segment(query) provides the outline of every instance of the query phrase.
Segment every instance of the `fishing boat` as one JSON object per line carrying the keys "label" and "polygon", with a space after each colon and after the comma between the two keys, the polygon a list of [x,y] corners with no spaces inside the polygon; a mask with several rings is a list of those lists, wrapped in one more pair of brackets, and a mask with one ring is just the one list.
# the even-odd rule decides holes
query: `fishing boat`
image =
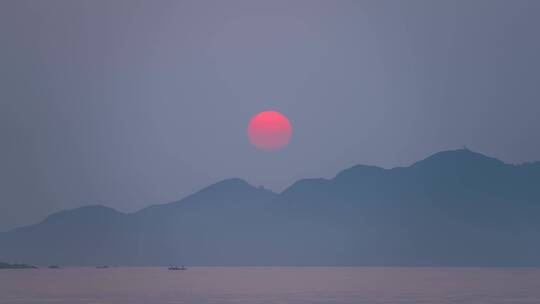
{"label": "fishing boat", "polygon": [[169,270],[187,270],[187,269],[183,264],[181,267],[170,265],[168,269]]}

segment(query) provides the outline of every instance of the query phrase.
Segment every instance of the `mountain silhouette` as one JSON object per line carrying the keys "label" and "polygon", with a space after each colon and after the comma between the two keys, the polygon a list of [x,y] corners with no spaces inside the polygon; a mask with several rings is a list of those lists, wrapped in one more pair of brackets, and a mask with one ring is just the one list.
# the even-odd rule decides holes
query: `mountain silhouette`
{"label": "mountain silhouette", "polygon": [[437,153],[410,166],[390,169],[360,165],[342,171],[331,179],[306,179],[298,181],[280,194],[252,186],[240,179],[228,179],[203,189],[177,202],[153,206],[127,214],[102,206],[91,206],[55,213],[39,223],[0,234],[0,260],[46,265],[165,265],[170,264],[209,265],[331,265],[426,266],[526,266],[540,265],[540,172],[540,163],[513,165],[464,149]]}

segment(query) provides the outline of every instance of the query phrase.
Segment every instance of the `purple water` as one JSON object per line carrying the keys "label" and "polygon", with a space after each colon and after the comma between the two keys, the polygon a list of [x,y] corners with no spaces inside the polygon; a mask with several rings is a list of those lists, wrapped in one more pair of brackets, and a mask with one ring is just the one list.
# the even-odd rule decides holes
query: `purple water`
{"label": "purple water", "polygon": [[540,303],[540,268],[380,268],[270,267],[194,267],[184,271],[169,271],[165,268],[111,268],[107,269],[77,268],[25,270],[0,270],[0,304],[20,303],[91,304],[106,303],[251,303],[373,303],[434,303],[438,304],[461,303]]}

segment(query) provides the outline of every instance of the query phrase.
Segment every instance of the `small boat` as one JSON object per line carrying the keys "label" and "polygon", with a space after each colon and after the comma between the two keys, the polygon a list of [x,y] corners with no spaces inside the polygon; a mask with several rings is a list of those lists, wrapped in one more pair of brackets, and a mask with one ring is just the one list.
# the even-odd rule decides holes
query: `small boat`
{"label": "small boat", "polygon": [[61,267],[57,265],[51,265],[47,268],[52,269],[60,269]]}
{"label": "small boat", "polygon": [[101,266],[96,266],[97,269],[106,269],[110,267],[107,265],[99,265]]}
{"label": "small boat", "polygon": [[187,269],[183,264],[181,267],[170,265],[168,269],[169,270],[187,270]]}

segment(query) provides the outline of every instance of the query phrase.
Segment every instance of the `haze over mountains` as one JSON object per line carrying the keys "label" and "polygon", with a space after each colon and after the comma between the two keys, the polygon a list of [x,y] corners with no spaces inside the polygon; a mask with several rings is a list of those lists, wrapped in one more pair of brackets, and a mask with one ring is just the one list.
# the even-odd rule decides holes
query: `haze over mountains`
{"label": "haze over mountains", "polygon": [[0,260],[45,265],[51,264],[68,265],[158,265],[177,264],[200,265],[387,265],[416,266],[420,265],[501,266],[540,265],[540,162],[518,165],[513,165],[464,149],[438,153],[408,167],[388,169],[360,165],[344,170],[331,179],[307,179],[298,181],[280,194],[252,186],[240,179],[229,179],[210,186],[177,202],[154,206],[127,214],[102,206],[91,206],[54,213],[40,223],[0,233]]}

